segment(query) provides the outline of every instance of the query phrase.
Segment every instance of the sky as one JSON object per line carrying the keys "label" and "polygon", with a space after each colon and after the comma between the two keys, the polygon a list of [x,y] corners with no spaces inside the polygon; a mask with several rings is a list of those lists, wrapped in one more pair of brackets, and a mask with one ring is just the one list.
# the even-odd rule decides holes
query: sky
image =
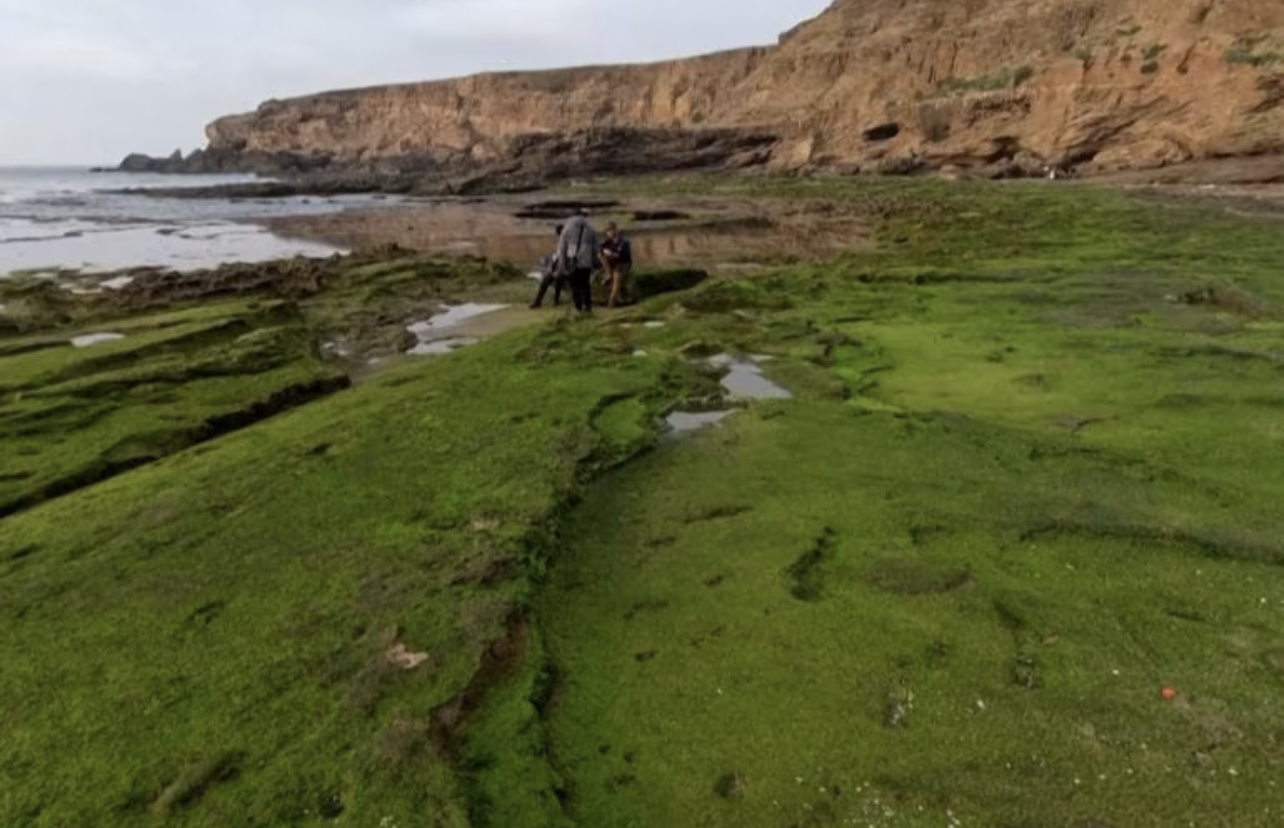
{"label": "sky", "polygon": [[655,60],[775,41],[777,35],[828,6],[827,0],[521,0],[0,0],[0,164],[114,163],[133,150],[159,155],[204,145],[203,126],[218,116],[251,110],[264,100],[339,88],[440,78],[485,71]]}

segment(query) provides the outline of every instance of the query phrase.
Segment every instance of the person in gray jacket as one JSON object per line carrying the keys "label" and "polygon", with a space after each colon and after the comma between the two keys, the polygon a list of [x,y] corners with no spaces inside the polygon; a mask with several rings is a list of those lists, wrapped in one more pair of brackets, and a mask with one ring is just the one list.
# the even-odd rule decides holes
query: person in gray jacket
{"label": "person in gray jacket", "polygon": [[598,236],[588,219],[586,211],[580,209],[565,225],[558,244],[557,260],[569,282],[576,312],[591,313],[592,303],[591,277],[598,258],[599,244]]}

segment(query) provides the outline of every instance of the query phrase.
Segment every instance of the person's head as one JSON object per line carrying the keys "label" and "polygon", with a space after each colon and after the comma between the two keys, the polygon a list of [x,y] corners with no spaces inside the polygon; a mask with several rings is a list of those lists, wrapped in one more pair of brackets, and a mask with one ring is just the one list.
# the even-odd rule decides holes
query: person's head
{"label": "person's head", "polygon": [[581,206],[576,209],[574,214],[578,217],[587,218],[589,214],[587,208]]}
{"label": "person's head", "polygon": [[613,220],[607,223],[606,231],[606,235],[612,238],[616,237],[619,233],[618,225]]}
{"label": "person's head", "polygon": [[560,237],[564,230],[565,226],[564,224],[557,224],[555,230],[555,235]]}

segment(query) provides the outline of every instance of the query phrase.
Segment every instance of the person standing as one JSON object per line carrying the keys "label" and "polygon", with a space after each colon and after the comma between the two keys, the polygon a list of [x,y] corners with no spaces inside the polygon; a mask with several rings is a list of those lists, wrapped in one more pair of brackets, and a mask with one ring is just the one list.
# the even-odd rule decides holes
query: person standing
{"label": "person standing", "polygon": [[558,244],[557,261],[569,281],[576,311],[583,314],[591,313],[592,304],[591,279],[599,248],[597,233],[588,220],[587,212],[581,208],[565,225]]}
{"label": "person standing", "polygon": [[602,248],[602,260],[606,270],[611,289],[608,307],[613,309],[620,301],[623,284],[630,274],[633,263],[631,243],[619,229],[616,223],[613,221],[608,223],[605,241]]}

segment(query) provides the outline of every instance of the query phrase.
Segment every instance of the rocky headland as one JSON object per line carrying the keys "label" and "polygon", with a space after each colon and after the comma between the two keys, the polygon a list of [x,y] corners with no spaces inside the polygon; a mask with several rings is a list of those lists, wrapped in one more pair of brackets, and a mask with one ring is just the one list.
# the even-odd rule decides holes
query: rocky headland
{"label": "rocky headland", "polygon": [[1284,6],[1246,0],[1125,0],[968,0],[836,0],[826,11],[781,36],[778,44],[652,64],[484,74],[457,79],[339,91],[264,103],[254,112],[220,118],[207,127],[207,148],[166,158],[129,157],[122,169],[170,172],[257,172],[311,181],[313,188],[466,192],[524,189],[568,176],[700,168],[751,168],[771,171],[906,174],[933,171],[994,178],[1064,174],[1109,175],[1284,153]]}

